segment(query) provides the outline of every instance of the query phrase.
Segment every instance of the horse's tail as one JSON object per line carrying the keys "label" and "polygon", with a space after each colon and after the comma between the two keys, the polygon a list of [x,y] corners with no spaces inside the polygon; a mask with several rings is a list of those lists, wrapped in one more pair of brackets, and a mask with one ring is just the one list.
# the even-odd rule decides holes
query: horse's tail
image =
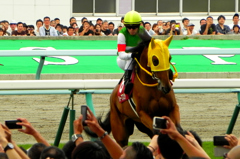
{"label": "horse's tail", "polygon": [[[99,124],[104,130],[108,132],[109,135],[111,133],[111,129],[110,116],[110,110],[106,115],[105,119],[103,120],[105,121],[100,120],[102,119],[102,115],[98,117],[97,118]],[[94,138],[99,137],[87,127],[84,128],[86,134],[92,137],[96,137]]]}

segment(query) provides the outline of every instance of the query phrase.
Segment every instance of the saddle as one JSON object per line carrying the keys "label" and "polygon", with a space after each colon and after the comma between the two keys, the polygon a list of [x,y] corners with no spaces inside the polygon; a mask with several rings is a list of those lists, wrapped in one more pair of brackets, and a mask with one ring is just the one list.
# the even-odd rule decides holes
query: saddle
{"label": "saddle", "polygon": [[[131,92],[127,94],[124,93],[125,87],[124,82],[124,78],[121,78],[120,82],[119,83],[118,94],[117,94],[119,102],[121,103],[128,100],[131,96],[133,91],[134,90],[129,91]],[[135,71],[132,71],[131,77],[130,80],[132,84],[134,81],[135,75]]]}

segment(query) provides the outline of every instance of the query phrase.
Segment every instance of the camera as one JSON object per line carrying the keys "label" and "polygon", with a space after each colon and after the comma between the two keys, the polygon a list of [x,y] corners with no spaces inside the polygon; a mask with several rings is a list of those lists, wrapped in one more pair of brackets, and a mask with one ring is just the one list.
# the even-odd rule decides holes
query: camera
{"label": "camera", "polygon": [[98,28],[97,30],[96,28],[96,32],[99,32]]}
{"label": "camera", "polygon": [[214,136],[213,138],[213,142],[214,146],[218,146],[229,145],[229,143],[225,138],[225,136]]}
{"label": "camera", "polygon": [[20,120],[7,120],[6,122],[5,120],[5,125],[10,129],[22,129],[22,126],[20,125],[15,124],[18,122],[23,122]]}
{"label": "camera", "polygon": [[158,130],[162,129],[166,129],[167,127],[166,123],[167,125],[167,120],[163,118],[159,117],[154,117],[153,120],[153,129]]}
{"label": "camera", "polygon": [[81,107],[81,111],[82,117],[83,115],[82,122],[83,126],[87,126],[87,123],[86,125],[85,121],[87,118],[87,105],[82,105]]}

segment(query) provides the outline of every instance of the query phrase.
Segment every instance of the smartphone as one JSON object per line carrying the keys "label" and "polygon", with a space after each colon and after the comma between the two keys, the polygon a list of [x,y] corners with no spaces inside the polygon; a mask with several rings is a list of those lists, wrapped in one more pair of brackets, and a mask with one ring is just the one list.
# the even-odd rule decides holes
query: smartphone
{"label": "smartphone", "polygon": [[214,136],[213,138],[213,142],[214,146],[218,146],[229,145],[229,143],[225,138],[225,136]]}
{"label": "smartphone", "polygon": [[162,129],[166,129],[167,127],[166,122],[167,124],[167,120],[163,118],[159,117],[154,117],[153,120],[153,129],[158,130]]}
{"label": "smartphone", "polygon": [[179,25],[177,24],[174,26],[177,28],[179,28]]}
{"label": "smartphone", "polygon": [[85,121],[87,118],[87,105],[81,105],[81,111],[82,117],[83,115],[82,122],[83,126],[87,126],[87,123],[86,125]]}
{"label": "smartphone", "polygon": [[5,125],[10,129],[22,129],[22,126],[20,125],[15,124],[18,122],[23,122],[20,120],[7,120],[6,122],[5,120]]}

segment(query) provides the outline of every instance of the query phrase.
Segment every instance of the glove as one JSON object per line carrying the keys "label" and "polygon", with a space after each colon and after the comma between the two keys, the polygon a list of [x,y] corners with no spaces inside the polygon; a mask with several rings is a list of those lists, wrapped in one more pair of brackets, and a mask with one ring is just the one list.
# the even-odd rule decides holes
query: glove
{"label": "glove", "polygon": [[137,52],[132,52],[131,57],[131,58],[135,59],[133,58],[137,57]]}

